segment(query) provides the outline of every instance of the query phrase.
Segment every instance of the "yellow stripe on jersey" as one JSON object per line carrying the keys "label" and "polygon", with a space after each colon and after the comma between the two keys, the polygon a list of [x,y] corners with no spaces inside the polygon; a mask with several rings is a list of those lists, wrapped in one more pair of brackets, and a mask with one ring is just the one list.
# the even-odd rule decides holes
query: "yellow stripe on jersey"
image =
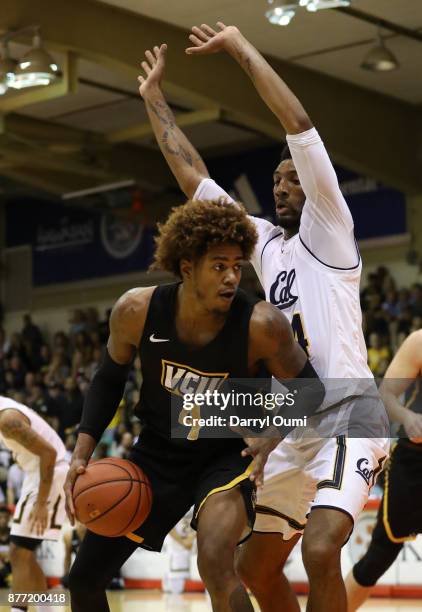
{"label": "yellow stripe on jersey", "polygon": [[397,443],[395,443],[391,451],[390,458],[384,472],[384,486],[383,509],[383,523],[388,537],[390,541],[397,544],[402,543],[406,541],[412,541],[416,540],[417,536],[394,537],[389,521],[388,516],[388,507],[389,485],[389,473],[395,449],[396,449]]}
{"label": "yellow stripe on jersey", "polygon": [[251,462],[247,469],[241,474],[228,483],[219,487],[212,489],[208,493],[201,502],[195,515],[195,518],[197,518],[202,507],[209,497],[214,494],[220,492],[232,489],[238,484],[249,477],[249,476],[252,471],[253,466],[253,462]]}

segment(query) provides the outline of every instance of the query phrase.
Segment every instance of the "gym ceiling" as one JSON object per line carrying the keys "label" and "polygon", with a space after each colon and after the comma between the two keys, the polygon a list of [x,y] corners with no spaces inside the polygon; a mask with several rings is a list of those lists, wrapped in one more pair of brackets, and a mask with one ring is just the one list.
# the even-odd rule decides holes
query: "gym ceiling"
{"label": "gym ceiling", "polygon": [[[106,184],[128,180],[159,194],[176,185],[155,143],[137,87],[136,75],[145,50],[165,41],[168,45],[167,69],[164,90],[184,130],[206,159],[221,155],[265,146],[283,139],[281,127],[254,91],[251,83],[231,58],[222,54],[194,58],[185,56],[190,26],[205,22],[213,25],[217,20],[236,25],[266,56],[304,103],[336,162],[358,172],[375,177],[409,194],[422,193],[422,0],[354,0],[352,7],[310,13],[301,9],[287,28],[270,24],[264,16],[268,6],[266,0],[60,0],[1,0],[0,35],[30,25],[39,25],[43,44],[58,64],[62,77],[52,85],[18,91],[10,90],[0,98],[0,187],[4,195],[16,189],[40,191],[53,197]],[[360,67],[363,58],[373,46],[379,24],[386,43],[401,66],[393,72],[369,72]],[[11,56],[19,58],[31,47],[30,35],[10,42]]]}

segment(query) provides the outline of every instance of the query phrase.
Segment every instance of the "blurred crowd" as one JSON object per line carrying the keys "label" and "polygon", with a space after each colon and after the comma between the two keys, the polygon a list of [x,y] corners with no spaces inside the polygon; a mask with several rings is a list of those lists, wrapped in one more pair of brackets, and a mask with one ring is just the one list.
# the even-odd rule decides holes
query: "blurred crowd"
{"label": "blurred crowd", "polygon": [[[47,338],[28,314],[24,315],[21,332],[14,333],[8,338],[3,327],[0,327],[0,393],[28,406],[42,416],[57,432],[63,440],[70,459],[76,440],[76,431],[81,417],[84,399],[91,381],[101,361],[109,333],[109,310],[102,321],[96,308],[75,309],[70,315],[68,331],[57,331],[52,338]],[[123,399],[113,420],[103,436],[96,450],[95,458],[110,456],[127,457],[130,449],[140,432],[140,422],[134,415],[134,407],[138,401],[141,382],[140,361],[137,357],[127,383]],[[14,504],[19,497],[22,478],[19,468],[13,463],[9,452],[0,446],[0,503]]]}
{"label": "blurred crowd", "polygon": [[422,328],[422,283],[415,283],[407,288],[399,287],[388,269],[384,266],[380,266],[375,272],[369,274],[366,286],[361,290],[361,304],[363,316],[363,326],[368,352],[368,363],[375,376],[383,376],[393,356],[406,337],[412,332]]}

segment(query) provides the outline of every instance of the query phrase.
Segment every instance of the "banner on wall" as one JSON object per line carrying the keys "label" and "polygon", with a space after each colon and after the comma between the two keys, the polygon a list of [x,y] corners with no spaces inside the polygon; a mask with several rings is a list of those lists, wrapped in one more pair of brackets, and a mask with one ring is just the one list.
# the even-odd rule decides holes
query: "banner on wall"
{"label": "banner on wall", "polygon": [[152,260],[153,246],[153,230],[140,224],[138,220],[123,216],[120,211],[100,213],[67,207],[47,202],[20,200],[7,203],[7,223],[6,240],[8,248],[29,243],[32,247],[33,271],[33,285],[38,286],[95,278],[146,270]]}

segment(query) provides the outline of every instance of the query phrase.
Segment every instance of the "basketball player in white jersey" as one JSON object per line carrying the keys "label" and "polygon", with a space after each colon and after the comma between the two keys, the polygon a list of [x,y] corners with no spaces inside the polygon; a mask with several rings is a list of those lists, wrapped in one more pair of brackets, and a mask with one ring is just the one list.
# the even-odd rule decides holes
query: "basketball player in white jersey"
{"label": "basketball player in white jersey", "polygon": [[[12,590],[16,593],[47,590],[46,579],[36,559],[35,552],[37,547],[43,539],[58,540],[65,515],[63,485],[69,465],[65,459],[65,447],[58,435],[38,414],[26,406],[4,396],[0,396],[0,437],[7,448],[11,450],[16,461],[25,474],[20,498],[17,503],[12,523],[10,542],[10,554],[12,569]],[[27,610],[26,605],[14,605],[11,610]],[[43,606],[42,610],[46,612],[49,606]]]}
{"label": "basketball player in white jersey", "polygon": [[[299,101],[261,55],[233,26],[227,27],[220,23],[216,31],[205,25],[192,29],[190,54],[206,54],[225,50],[240,64],[267,105],[277,117],[287,134],[288,147],[274,173],[274,197],[278,225],[253,217],[259,236],[258,243],[251,260],[269,300],[287,315],[291,322],[298,340],[307,351],[311,361],[320,376],[333,379],[349,379],[352,388],[356,379],[371,379],[361,327],[359,292],[361,262],[354,238],[352,217],[340,190],[334,169],[316,129]],[[264,487],[258,494],[257,517],[253,535],[242,551],[238,569],[244,581],[251,588],[264,612],[298,612],[299,605],[282,571],[286,560],[305,527],[302,551],[310,585],[308,609],[314,612],[345,612],[347,603],[340,565],[340,553],[352,530],[355,519],[365,505],[368,495],[388,451],[385,429],[381,428],[381,434],[374,439],[335,437],[295,440],[293,436],[281,444],[271,455],[267,464]],[[146,61],[141,63],[145,74],[139,77],[140,88],[158,144],[181,188],[188,198],[195,200],[229,197],[210,177],[202,159],[178,127],[160,87],[165,65],[166,44],[146,52]]]}

